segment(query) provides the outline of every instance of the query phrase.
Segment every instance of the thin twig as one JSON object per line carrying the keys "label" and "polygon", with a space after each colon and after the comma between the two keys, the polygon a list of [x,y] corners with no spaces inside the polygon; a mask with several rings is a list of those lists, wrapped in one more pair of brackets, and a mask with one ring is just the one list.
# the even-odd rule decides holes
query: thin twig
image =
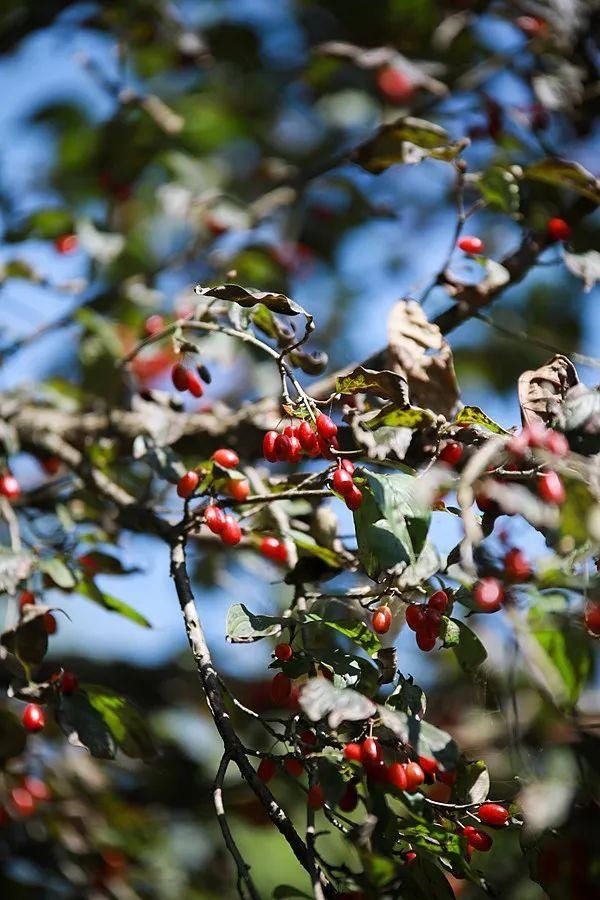
{"label": "thin twig", "polygon": [[230,829],[224,807],[222,793],[224,780],[230,761],[229,755],[225,754],[222,758],[216,776],[213,791],[213,800],[218,822],[226,845],[236,864],[238,876],[237,883],[238,890],[241,900],[245,900],[242,883],[246,888],[251,900],[261,900],[250,874],[250,868],[241,854]]}

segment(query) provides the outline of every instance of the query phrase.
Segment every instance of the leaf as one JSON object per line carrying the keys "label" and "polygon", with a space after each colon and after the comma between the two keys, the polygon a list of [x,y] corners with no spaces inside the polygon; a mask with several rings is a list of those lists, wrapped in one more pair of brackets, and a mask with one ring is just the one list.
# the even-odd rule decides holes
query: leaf
{"label": "leaf", "polygon": [[440,570],[443,565],[442,561],[435,547],[431,543],[426,543],[416,561],[408,566],[400,573],[395,577],[395,584],[398,589],[405,589],[418,586]]}
{"label": "leaf", "polygon": [[332,568],[341,568],[344,564],[342,559],[334,550],[320,545],[309,535],[291,528],[289,533],[298,548],[315,557],[321,560]]}
{"label": "leaf", "polygon": [[363,168],[375,174],[379,174],[391,166],[400,163],[415,164],[427,158],[449,161],[457,157],[466,144],[462,141],[456,142],[451,141],[447,132],[436,124],[415,118],[407,117],[398,119],[393,123],[382,125],[372,138],[356,149],[350,158]]}
{"label": "leaf", "polygon": [[459,803],[481,803],[485,801],[489,795],[490,785],[490,777],[485,763],[482,759],[478,761],[467,763],[458,767],[455,791]]}
{"label": "leaf", "polygon": [[254,615],[242,604],[235,604],[230,607],[227,615],[226,632],[227,640],[233,643],[246,643],[256,641],[271,636],[279,634],[283,626],[291,624],[292,620],[278,617]]}
{"label": "leaf", "polygon": [[453,414],[459,395],[451,348],[444,339],[438,326],[428,321],[420,304],[411,300],[400,300],[393,306],[388,323],[388,333],[389,339],[388,366],[407,380],[411,403],[415,406],[449,418]]}
{"label": "leaf", "polygon": [[460,425],[472,425],[481,427],[496,434],[508,436],[509,432],[485,414],[479,407],[473,406],[466,406],[461,409],[454,418],[454,423]]}
{"label": "leaf", "polygon": [[570,253],[565,250],[563,254],[564,261],[569,271],[574,275],[582,280],[584,284],[584,292],[589,293],[600,279],[600,252],[595,250],[591,250],[581,254],[576,254]]}
{"label": "leaf", "polygon": [[512,170],[499,166],[490,166],[477,178],[477,185],[488,207],[497,209],[509,215],[515,215],[519,212],[520,200],[520,192],[518,180]]}
{"label": "leaf", "polygon": [[48,559],[40,559],[38,565],[40,570],[45,573],[50,580],[59,587],[66,590],[73,588],[76,584],[76,579],[71,571],[62,557],[55,557]]}
{"label": "leaf", "polygon": [[559,548],[564,548],[570,551],[585,544],[589,538],[589,528],[590,514],[597,505],[597,500],[584,482],[574,478],[568,478],[563,476],[562,480],[566,491],[566,499],[560,508],[560,513],[558,534]]}
{"label": "leaf", "polygon": [[65,734],[72,745],[86,747],[95,758],[114,759],[116,752],[116,745],[112,734],[99,712],[94,709],[85,693],[81,690],[69,695],[61,694],[56,709],[56,719],[59,726]]}
{"label": "leaf", "polygon": [[25,749],[27,741],[27,736],[24,728],[15,714],[6,709],[0,708],[0,766],[3,767],[6,761],[12,758],[21,756]]}
{"label": "leaf", "polygon": [[206,296],[228,302],[232,302],[249,309],[261,302],[272,312],[292,316],[306,314],[303,308],[283,294],[247,288],[231,283],[227,283],[223,285],[204,288],[198,285],[195,289],[195,293],[201,296]]}
{"label": "leaf", "polygon": [[152,627],[149,621],[140,613],[124,601],[102,591],[92,578],[88,577],[78,583],[75,588],[76,593],[81,594],[109,611],[116,613],[144,627],[148,628]]}
{"label": "leaf", "polygon": [[567,188],[596,203],[600,203],[600,181],[582,166],[577,163],[557,158],[547,158],[525,168],[523,174],[524,178],[553,185],[559,188]]}
{"label": "leaf", "polygon": [[372,418],[363,418],[362,423],[371,430],[383,427],[405,428],[413,430],[420,428],[429,428],[435,421],[437,417],[429,410],[411,406],[405,407],[399,407],[394,403],[389,403],[380,410]]}
{"label": "leaf", "polygon": [[146,759],[156,756],[156,751],[150,731],[142,714],[136,709],[124,698],[115,692],[102,687],[87,684],[82,686],[92,707],[99,713],[118,745],[128,757]]}
{"label": "leaf", "polygon": [[409,896],[415,900],[448,900],[454,900],[455,895],[446,877],[437,865],[420,852],[409,870],[409,881],[418,886],[421,892],[420,897],[414,892],[414,887],[409,886]]}
{"label": "leaf", "polygon": [[346,636],[372,656],[376,654],[381,647],[381,643],[378,637],[364,622],[358,621],[341,621],[321,619],[322,624]]}
{"label": "leaf", "polygon": [[331,684],[326,678],[311,678],[301,689],[299,699],[300,707],[308,718],[314,722],[327,718],[330,727],[335,730],[343,721],[362,721],[368,719],[376,713],[377,707],[370,699],[351,689],[340,689]]}
{"label": "leaf", "polygon": [[544,602],[541,598],[539,603],[530,609],[528,620],[531,633],[545,654],[560,679],[561,689],[555,699],[559,706],[574,707],[577,702],[582,688],[586,682],[592,668],[592,653],[589,640],[584,632],[574,628],[569,617],[544,613]]}
{"label": "leaf", "polygon": [[45,657],[48,647],[48,637],[44,623],[44,617],[49,608],[38,604],[27,608],[15,628],[5,632],[1,635],[0,642],[6,649],[24,663],[28,665],[39,665]]}
{"label": "leaf", "polygon": [[366,573],[371,577],[375,577],[382,571],[392,568],[402,562],[410,564],[410,555],[408,546],[410,542],[407,533],[405,542],[400,541],[393,533],[389,525],[382,517],[381,511],[371,492],[364,490],[362,503],[358,510],[354,511],[354,522],[357,540],[359,559]]}
{"label": "leaf", "polygon": [[366,472],[366,479],[383,517],[399,540],[404,541],[408,535],[409,546],[408,550],[411,561],[416,561],[425,545],[431,518],[431,508],[423,503],[419,495],[417,479],[411,475],[403,473],[381,475],[371,472]]}
{"label": "leaf", "polygon": [[360,393],[370,393],[382,398],[396,401],[408,406],[409,402],[408,386],[405,378],[397,373],[390,371],[376,371],[359,366],[347,375],[337,378],[335,388],[336,392],[344,395]]}
{"label": "leaf", "polygon": [[378,710],[383,725],[393,732],[400,740],[411,745],[418,755],[434,758],[445,768],[454,768],[458,759],[458,747],[448,734],[435,726],[400,711],[390,709],[384,706],[379,706]]}
{"label": "leaf", "polygon": [[460,666],[465,672],[471,673],[487,659],[487,651],[477,635],[463,622],[452,619],[447,619],[448,627],[453,626],[453,636],[451,644],[446,644],[445,632],[441,635],[446,645],[451,647]]}
{"label": "leaf", "polygon": [[523,418],[526,424],[539,421],[548,426],[555,420],[569,389],[580,383],[574,364],[565,356],[559,354],[552,357],[547,363],[535,370],[526,370],[518,379],[518,394]]}
{"label": "leaf", "polygon": [[399,710],[419,720],[422,719],[425,714],[427,702],[425,693],[420,687],[413,682],[412,676],[405,677],[401,675],[398,685],[388,697],[384,706],[394,709]]}

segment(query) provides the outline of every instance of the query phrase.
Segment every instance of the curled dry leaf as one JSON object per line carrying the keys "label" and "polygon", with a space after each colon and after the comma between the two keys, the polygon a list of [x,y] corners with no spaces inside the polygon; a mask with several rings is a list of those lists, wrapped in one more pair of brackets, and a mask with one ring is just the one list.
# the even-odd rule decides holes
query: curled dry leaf
{"label": "curled dry leaf", "polygon": [[448,417],[454,412],[459,395],[451,348],[444,339],[437,325],[428,321],[420,305],[413,300],[401,300],[396,303],[390,315],[388,326],[389,341],[388,354],[388,364],[393,371],[403,376],[408,382],[411,402],[415,405]]}
{"label": "curled dry leaf", "polygon": [[521,408],[522,419],[524,423],[541,422],[547,425],[555,421],[569,389],[578,384],[579,380],[576,370],[572,362],[566,357],[562,355],[555,355],[546,363],[538,369],[525,371],[520,377],[518,383],[518,395]]}

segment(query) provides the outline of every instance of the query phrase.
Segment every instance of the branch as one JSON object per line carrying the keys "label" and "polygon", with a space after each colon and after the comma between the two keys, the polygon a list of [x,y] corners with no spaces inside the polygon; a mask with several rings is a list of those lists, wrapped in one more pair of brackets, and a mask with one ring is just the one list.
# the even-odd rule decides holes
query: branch
{"label": "branch", "polygon": [[226,845],[236,864],[238,875],[237,885],[240,897],[244,900],[244,894],[242,890],[242,883],[245,884],[251,900],[261,900],[250,874],[250,868],[243,858],[233,837],[227,820],[222,797],[223,782],[231,759],[228,755],[223,755],[215,780],[213,794],[213,799],[218,822]]}

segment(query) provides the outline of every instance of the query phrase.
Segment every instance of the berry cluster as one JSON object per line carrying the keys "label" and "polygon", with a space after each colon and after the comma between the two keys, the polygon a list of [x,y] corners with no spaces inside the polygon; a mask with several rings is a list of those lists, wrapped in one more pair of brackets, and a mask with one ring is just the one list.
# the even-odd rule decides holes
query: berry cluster
{"label": "berry cluster", "polygon": [[439,461],[446,463],[448,466],[453,467],[457,465],[462,459],[464,451],[464,446],[459,443],[448,441],[442,445],[438,455]]}
{"label": "berry cluster", "polygon": [[218,506],[214,504],[209,504],[204,511],[204,521],[210,531],[219,536],[224,544],[231,546],[238,544],[241,540],[242,536],[242,532],[239,524],[236,518],[231,514],[227,514]]}
{"label": "berry cluster", "polygon": [[[487,832],[470,824],[466,825],[458,824],[459,832],[466,838],[467,844],[466,856],[469,860],[474,849],[480,852],[487,852],[492,848],[493,838]],[[501,828],[506,825],[510,816],[509,811],[499,803],[488,802],[481,805],[477,811],[477,815],[481,823],[493,828]]]}
{"label": "berry cluster", "polygon": [[338,449],[337,433],[338,427],[329,416],[321,413],[315,419],[316,432],[309,422],[305,420],[297,424],[286,425],[281,433],[271,430],[264,435],[263,442],[263,456],[269,462],[279,462],[298,463],[304,455],[314,458],[320,455],[329,459],[334,458],[331,451]]}
{"label": "berry cluster", "polygon": [[32,776],[19,776],[17,783],[8,790],[6,806],[0,805],[0,827],[8,821],[9,817],[22,818],[28,818],[35,812],[39,803],[48,802],[52,797],[52,793],[46,782],[39,778]]}
{"label": "berry cluster", "polygon": [[440,590],[431,595],[426,604],[419,604],[411,603],[406,609],[406,622],[410,629],[415,632],[417,646],[424,651],[432,650],[439,635],[443,614],[448,610],[449,600],[446,591]]}
{"label": "berry cluster", "polygon": [[363,501],[363,495],[361,491],[354,482],[354,474],[355,468],[352,462],[347,459],[342,459],[338,461],[338,467],[333,473],[331,477],[331,484],[334,490],[343,498],[346,505],[349,509],[353,511],[359,508]]}
{"label": "berry cluster", "polygon": [[453,784],[455,779],[455,772],[440,770],[436,761],[425,757],[419,757],[417,761],[411,760],[401,763],[396,760],[387,765],[384,758],[384,750],[379,740],[374,737],[367,737],[363,741],[347,743],[344,748],[344,758],[348,761],[361,765],[370,779],[382,784],[388,784],[399,790],[414,794],[421,785],[427,783],[432,784],[435,777],[447,784]]}
{"label": "berry cluster", "polygon": [[[531,449],[539,449],[546,450],[558,459],[562,459],[569,453],[569,444],[564,434],[547,428],[541,423],[532,423],[511,437],[507,443],[507,450],[515,459],[520,459]],[[566,501],[566,492],[560,477],[556,471],[548,470],[538,475],[537,486],[537,492],[540,498],[549,504],[560,505]]]}

